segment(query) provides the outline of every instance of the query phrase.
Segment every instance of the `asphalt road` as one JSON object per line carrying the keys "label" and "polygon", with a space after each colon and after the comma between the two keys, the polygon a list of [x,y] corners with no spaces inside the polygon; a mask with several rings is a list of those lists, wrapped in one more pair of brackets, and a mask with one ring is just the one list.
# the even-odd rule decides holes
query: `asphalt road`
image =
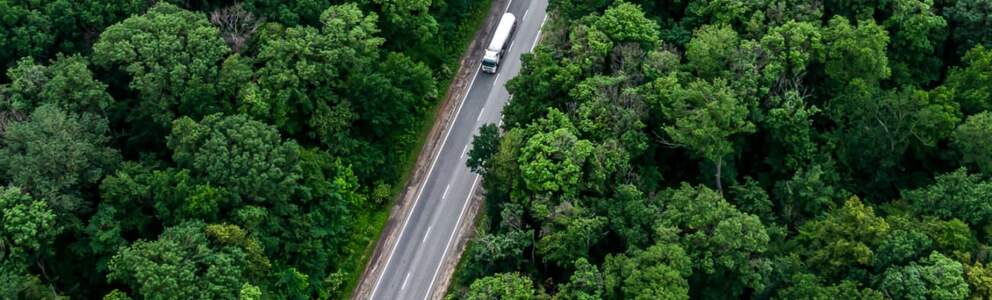
{"label": "asphalt road", "polygon": [[480,178],[466,167],[467,154],[473,137],[482,124],[500,122],[502,108],[510,98],[504,86],[507,81],[515,76],[520,70],[520,54],[532,51],[546,16],[547,0],[511,0],[505,9],[517,17],[517,28],[506,57],[504,57],[496,74],[487,74],[477,70],[470,84],[469,91],[456,111],[455,121],[444,138],[439,154],[431,164],[426,180],[401,228],[399,239],[386,257],[386,266],[373,287],[371,298],[384,300],[425,299],[431,295],[430,291],[441,284],[436,281],[445,257],[454,254],[452,249],[456,231],[463,219],[470,196],[478,186]]}

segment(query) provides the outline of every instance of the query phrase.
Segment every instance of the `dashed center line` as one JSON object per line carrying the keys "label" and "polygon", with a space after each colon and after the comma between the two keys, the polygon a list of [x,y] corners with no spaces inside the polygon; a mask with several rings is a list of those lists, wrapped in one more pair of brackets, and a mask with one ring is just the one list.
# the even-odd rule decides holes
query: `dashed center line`
{"label": "dashed center line", "polygon": [[462,154],[461,152],[461,157],[464,158],[466,154],[470,144],[466,144],[463,149]]}
{"label": "dashed center line", "polygon": [[411,274],[411,273],[408,272],[405,278],[401,287],[401,290],[405,290],[405,288],[407,285],[409,278]]}
{"label": "dashed center line", "polygon": [[445,199],[447,194],[450,187],[450,183],[449,185],[447,185],[443,193],[442,198],[443,199]]}
{"label": "dashed center line", "polygon": [[425,242],[431,231],[432,227],[433,226],[429,226],[429,227],[424,236],[422,240],[422,243]]}
{"label": "dashed center line", "polygon": [[485,110],[485,108],[484,106],[477,117],[477,121],[481,120],[481,118],[484,114]]}

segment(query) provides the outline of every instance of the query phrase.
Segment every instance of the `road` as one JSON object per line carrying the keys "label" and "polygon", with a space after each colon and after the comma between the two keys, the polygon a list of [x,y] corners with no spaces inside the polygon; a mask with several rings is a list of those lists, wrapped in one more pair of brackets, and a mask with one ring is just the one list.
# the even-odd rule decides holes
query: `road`
{"label": "road", "polygon": [[454,122],[442,141],[439,154],[430,165],[426,181],[419,191],[412,208],[401,226],[399,239],[386,257],[386,266],[373,287],[371,298],[384,300],[427,299],[433,289],[443,284],[436,282],[445,258],[452,253],[453,243],[458,239],[455,235],[460,224],[472,220],[463,220],[469,199],[478,186],[480,178],[466,167],[467,154],[473,137],[482,124],[500,122],[502,108],[509,99],[509,94],[503,85],[520,71],[520,54],[532,51],[546,16],[547,0],[510,0],[505,10],[516,15],[518,22],[516,32],[506,55],[501,63],[497,74],[489,74],[478,71],[478,66],[469,86],[469,91],[457,109]]}

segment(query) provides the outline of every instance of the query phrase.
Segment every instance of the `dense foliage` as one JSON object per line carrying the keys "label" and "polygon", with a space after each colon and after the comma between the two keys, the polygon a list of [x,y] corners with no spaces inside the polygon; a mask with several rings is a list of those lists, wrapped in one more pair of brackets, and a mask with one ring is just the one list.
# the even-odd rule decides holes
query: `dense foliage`
{"label": "dense foliage", "polygon": [[0,299],[100,299],[323,299],[344,297],[360,271],[363,255],[383,222],[392,187],[402,178],[420,133],[476,26],[478,15],[488,9],[488,1],[336,1],[326,0],[290,1],[0,0],[0,159]]}
{"label": "dense foliage", "polygon": [[502,128],[483,127],[470,152],[469,167],[484,176],[486,203],[477,234],[467,248],[450,299],[979,299],[992,298],[992,282],[988,269],[992,231],[992,76],[992,2],[985,0],[799,1],[690,0],[686,1],[596,0],[551,0],[551,17],[536,52],[525,56],[521,74],[507,83],[513,99],[504,110]]}

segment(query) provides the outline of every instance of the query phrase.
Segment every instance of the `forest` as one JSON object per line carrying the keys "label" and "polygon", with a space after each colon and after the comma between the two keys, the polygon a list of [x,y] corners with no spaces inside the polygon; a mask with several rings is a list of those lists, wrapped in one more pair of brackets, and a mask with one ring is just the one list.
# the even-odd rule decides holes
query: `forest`
{"label": "forest", "polygon": [[0,299],[340,299],[350,293],[420,147],[458,62],[489,7],[489,1],[461,0],[241,0],[47,0],[0,0]]}
{"label": "forest", "polygon": [[992,38],[992,0],[658,0],[551,0],[540,46],[523,58],[523,69],[507,86],[513,97],[505,108],[501,126],[485,125],[475,137],[467,165],[484,177],[485,203],[474,235],[461,259],[448,299],[992,299]]}

